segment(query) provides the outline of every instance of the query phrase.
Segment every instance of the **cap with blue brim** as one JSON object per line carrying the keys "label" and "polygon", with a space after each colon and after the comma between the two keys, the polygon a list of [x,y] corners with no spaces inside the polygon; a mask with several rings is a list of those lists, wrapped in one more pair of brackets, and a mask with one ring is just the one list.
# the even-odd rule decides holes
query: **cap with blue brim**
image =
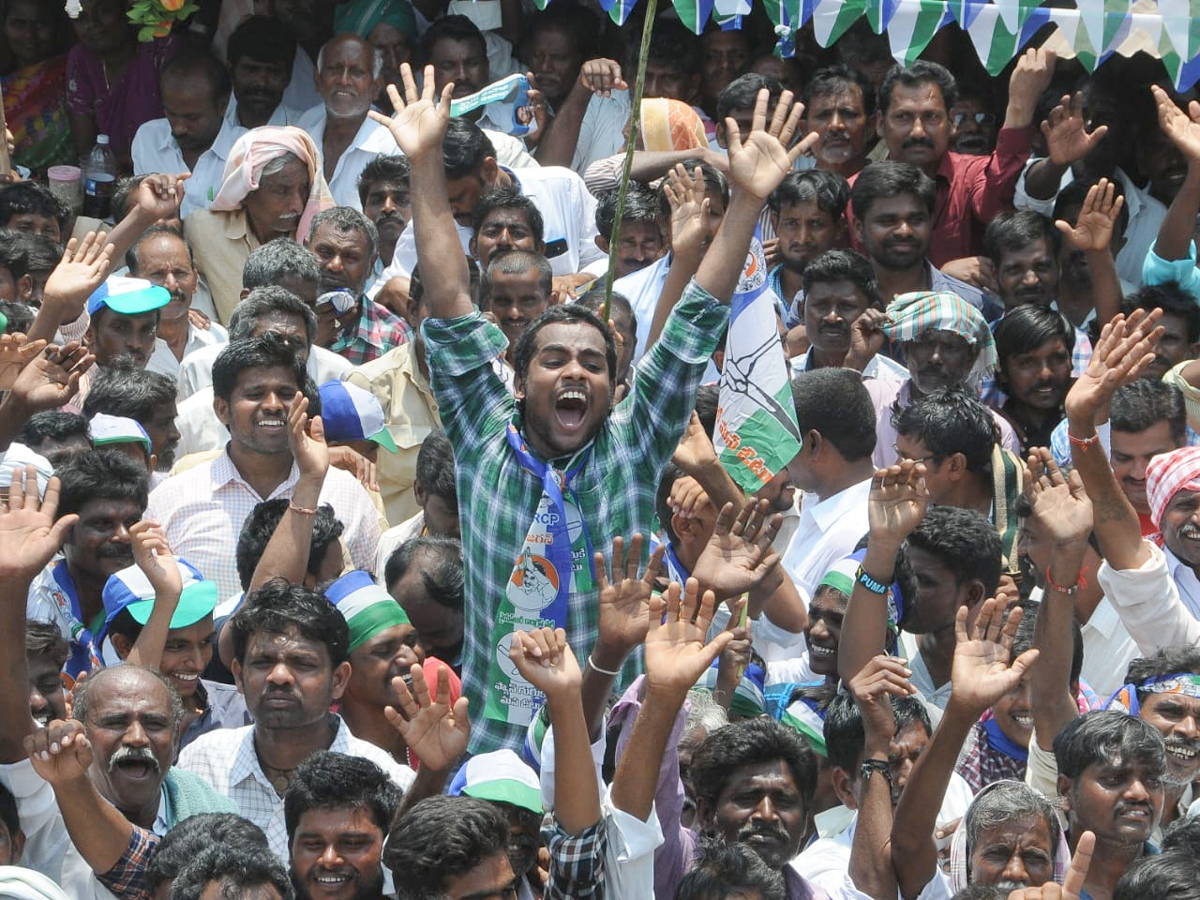
{"label": "cap with blue brim", "polygon": [[107,308],[119,314],[132,315],[154,311],[166,306],[170,301],[171,295],[168,290],[145,279],[120,276],[110,276],[87,300],[87,312],[93,316],[102,308]]}
{"label": "cap with blue brim", "polygon": [[350,638],[348,651],[352,652],[368,640],[385,630],[401,624],[411,624],[410,619],[396,600],[365,571],[353,570],[340,577],[326,588],[325,597],[346,618]]}
{"label": "cap with blue brim", "polygon": [[398,448],[387,427],[383,410],[379,400],[369,391],[354,385],[334,380],[320,385],[321,411],[326,440],[333,442],[341,442],[357,440],[370,440],[392,452],[397,452]]}
{"label": "cap with blue brim", "polygon": [[90,419],[89,430],[93,444],[97,449],[121,443],[142,443],[147,454],[151,453],[152,446],[150,438],[141,424],[131,418],[98,413]]}
{"label": "cap with blue brim", "polygon": [[[138,624],[145,625],[149,619],[155,603],[155,590],[145,573],[135,564],[110,575],[103,589],[102,596],[106,619],[99,637],[103,638],[112,622],[121,611],[126,609]],[[173,559],[174,563],[178,566],[182,584],[182,591],[175,611],[168,626],[172,629],[190,627],[213,613],[218,599],[218,587],[216,583],[205,579],[195,567],[181,559]]]}
{"label": "cap with blue brim", "polygon": [[539,814],[543,813],[540,783],[536,774],[511,748],[472,756],[460,769],[448,788],[446,793],[452,796],[466,796],[493,802],[503,802]]}

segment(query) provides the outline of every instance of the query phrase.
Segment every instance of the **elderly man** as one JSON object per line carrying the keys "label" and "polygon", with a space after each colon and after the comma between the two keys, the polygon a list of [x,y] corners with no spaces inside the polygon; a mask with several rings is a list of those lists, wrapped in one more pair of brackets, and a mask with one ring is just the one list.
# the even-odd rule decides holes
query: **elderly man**
{"label": "elderly man", "polygon": [[410,61],[418,36],[417,18],[412,5],[405,0],[354,0],[338,5],[333,24],[335,34],[355,34],[369,42],[382,61],[383,89],[377,101],[386,109],[386,88],[389,84],[401,87],[399,77],[401,63]]}
{"label": "elderly man", "polygon": [[[874,455],[876,467],[887,467],[895,462],[897,431],[893,421],[894,413],[910,404],[915,399],[940,389],[962,387],[977,392],[982,379],[994,369],[996,362],[995,343],[986,321],[976,309],[956,294],[947,291],[909,293],[897,297],[887,308],[888,317],[870,340],[879,347],[885,338],[899,344],[909,372],[909,379],[897,381],[872,379],[865,382],[877,412],[877,442]],[[1001,434],[1000,445],[1013,453],[1019,453],[1020,446],[1012,426],[1000,414],[992,411]]]}
{"label": "elderly man", "polygon": [[241,273],[251,251],[279,236],[298,240],[306,234],[316,213],[335,205],[319,165],[320,153],[310,136],[296,127],[267,127],[253,129],[237,140],[229,155],[219,191],[207,210],[198,210],[186,219],[184,236],[192,249],[197,268],[209,284],[220,321],[227,322],[242,292]]}
{"label": "elderly man", "polygon": [[366,116],[382,86],[383,59],[366,40],[354,34],[339,34],[321,49],[317,62],[316,85],[323,103],[304,114],[298,125],[311,135],[321,154],[324,175],[336,204],[361,210],[357,186],[362,170],[380,154],[398,154],[398,149],[386,128]]}

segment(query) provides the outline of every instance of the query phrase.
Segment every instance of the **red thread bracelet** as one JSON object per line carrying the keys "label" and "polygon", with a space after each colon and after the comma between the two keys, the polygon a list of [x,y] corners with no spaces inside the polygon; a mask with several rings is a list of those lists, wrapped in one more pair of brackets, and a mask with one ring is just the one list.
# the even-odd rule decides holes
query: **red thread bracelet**
{"label": "red thread bracelet", "polygon": [[1048,566],[1046,570],[1045,576],[1048,587],[1055,592],[1070,596],[1077,595],[1081,588],[1086,588],[1089,584],[1081,572],[1076,583],[1071,588],[1067,588],[1057,585],[1053,580],[1050,574],[1050,567]]}
{"label": "red thread bracelet", "polygon": [[1094,434],[1090,437],[1086,438],[1077,438],[1068,431],[1067,435],[1070,443],[1085,449],[1090,446],[1099,442],[1100,438],[1098,434]]}

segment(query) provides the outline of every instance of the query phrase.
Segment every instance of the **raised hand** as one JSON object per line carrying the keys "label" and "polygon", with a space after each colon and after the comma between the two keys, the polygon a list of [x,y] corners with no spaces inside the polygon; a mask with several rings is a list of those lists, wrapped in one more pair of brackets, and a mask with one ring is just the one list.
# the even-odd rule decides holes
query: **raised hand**
{"label": "raised hand", "polygon": [[63,786],[86,776],[93,759],[92,748],[84,733],[84,725],[75,719],[51,721],[44,729],[37,729],[23,739],[24,746],[34,769],[41,778],[56,787]]}
{"label": "raised hand", "polygon": [[924,517],[929,503],[929,495],[925,480],[925,466],[908,459],[884,469],[876,470],[868,500],[868,514],[871,539],[898,545],[914,531]]}
{"label": "raised hand", "polygon": [[1058,106],[1053,109],[1041,128],[1046,143],[1048,159],[1056,165],[1067,166],[1084,158],[1107,134],[1108,127],[1102,124],[1089,133],[1083,113],[1083,92],[1077,92],[1073,95],[1063,95]]}
{"label": "raised hand", "polygon": [[31,342],[27,341],[26,336],[19,333],[0,334],[0,391],[7,391],[11,388],[21,370],[45,348],[47,341],[43,339]]}
{"label": "raised hand", "polygon": [[882,348],[886,340],[881,326],[891,320],[883,310],[868,308],[850,325],[850,348],[843,365],[861,371]]}
{"label": "raised hand", "polygon": [[582,681],[582,671],[567,642],[564,630],[545,627],[526,632],[514,631],[508,655],[524,679],[547,696],[549,702],[580,696]]}
{"label": "raised hand", "polygon": [[769,92],[762,88],[756,98],[750,134],[742,136],[735,120],[729,117],[725,121],[731,178],[737,187],[751,196],[765,200],[791,170],[796,160],[816,143],[818,136],[814,131],[792,146],[804,109],[803,103],[793,103],[793,93],[784,90],[768,123]]}
{"label": "raised hand", "polygon": [[620,64],[613,60],[604,58],[599,58],[585,61],[581,67],[578,81],[579,85],[590,92],[606,98],[611,97],[612,90],[628,90],[628,86],[623,78]]}
{"label": "raised hand", "polygon": [[985,601],[968,636],[966,621],[968,613],[967,606],[960,606],[955,619],[956,643],[951,672],[952,694],[949,702],[977,717],[1015,688],[1037,658],[1039,650],[1031,648],[1010,662],[1013,639],[1023,614],[1021,607],[1014,607],[1006,614],[1007,599],[1001,595]]}
{"label": "raised hand", "polygon": [[686,472],[693,475],[703,467],[717,464],[717,455],[712,442],[705,431],[698,415],[693,410],[683,436],[672,456],[673,462]]}
{"label": "raised hand", "polygon": [[726,503],[718,516],[713,533],[695,565],[692,574],[706,590],[712,590],[721,601],[737,596],[754,588],[775,569],[781,559],[771,546],[782,523],[782,515],[769,516],[769,501],[752,499],[735,515],[733,503]]}
{"label": "raised hand", "polygon": [[[1055,73],[1056,55],[1054,51],[1041,48],[1029,48],[1021,54],[1010,76],[1009,93],[1009,107],[1011,112],[1014,106],[1031,117],[1040,96],[1049,86]],[[1029,124],[1027,122],[1007,124]]]}
{"label": "raised hand", "polygon": [[[71,237],[60,261],[51,273],[44,288],[44,301],[61,303],[69,308],[64,317],[63,321],[72,321],[81,313],[86,300],[103,282],[110,268],[115,245],[106,242],[106,232],[87,232],[82,242]],[[69,315],[74,310],[74,316]]]}
{"label": "raised hand", "polygon": [[403,153],[414,161],[429,153],[440,154],[442,141],[450,118],[450,102],[453,89],[453,83],[446,84],[441,94],[440,102],[436,102],[433,66],[425,66],[422,90],[417,90],[411,66],[404,62],[399,69],[405,93],[403,99],[395,85],[388,85],[387,92],[395,113],[389,117],[373,110],[367,114],[376,122],[388,128]]}
{"label": "raised hand", "polygon": [[534,125],[533,130],[524,139],[528,148],[536,146],[544,132],[548,119],[543,92],[537,88],[536,78],[532,72],[527,72],[526,77],[529,83],[529,89],[527,93],[527,105],[517,108],[516,113],[518,121],[526,125]]}
{"label": "raised hand", "polygon": [[862,715],[866,734],[878,744],[882,743],[885,749],[888,741],[895,735],[895,722],[891,700],[892,696],[899,698],[916,695],[916,689],[910,681],[912,673],[901,659],[885,655],[875,656],[852,678],[847,685]]}
{"label": "raised hand", "polygon": [[159,220],[177,217],[184,194],[184,181],[191,177],[190,173],[174,174],[150,174],[137,187],[132,197],[133,207],[147,219]]}
{"label": "raised hand", "polygon": [[129,529],[134,561],[146,576],[155,591],[156,601],[164,601],[169,598],[177,602],[182,592],[182,578],[165,536],[158,523],[143,518]]}
{"label": "raised hand", "polygon": [[19,372],[11,388],[11,395],[28,413],[55,408],[66,404],[77,392],[80,378],[95,363],[95,358],[75,340],[61,347],[49,345]]}
{"label": "raised hand", "polygon": [[301,393],[297,393],[293,398],[288,415],[288,432],[289,444],[301,477],[323,481],[330,465],[330,452],[325,440],[322,418],[317,415],[310,420],[307,414],[310,399]]}
{"label": "raised hand", "polygon": [[1200,103],[1194,100],[1189,103],[1186,112],[1180,109],[1163,88],[1152,84],[1151,89],[1156,103],[1159,125],[1162,131],[1181,153],[1190,165],[1200,163]]}
{"label": "raised hand", "polygon": [[663,189],[671,209],[670,224],[671,245],[673,252],[685,254],[699,254],[707,242],[709,231],[709,212],[710,202],[705,193],[705,187],[701,169],[697,166],[690,175],[682,164],[677,164],[668,173]]}
{"label": "raised hand", "polygon": [[680,701],[706,671],[735,636],[729,631],[722,631],[707,645],[705,639],[710,628],[717,601],[711,589],[700,595],[700,585],[696,578],[689,578],[685,589],[673,581],[665,594],[652,597],[650,603],[650,628],[645,641],[645,665],[648,691],[667,693]]}
{"label": "raised hand", "polygon": [[1031,506],[1031,518],[1037,523],[1039,531],[1047,534],[1056,545],[1063,546],[1077,544],[1087,540],[1093,529],[1093,508],[1078,472],[1073,470],[1066,477],[1056,464],[1050,451],[1045,448],[1034,448],[1029,455],[1025,478],[1026,494]]}
{"label": "raised hand", "polygon": [[1115,196],[1115,185],[1106,178],[1102,178],[1089,189],[1074,227],[1064,220],[1056,220],[1055,225],[1073,247],[1084,252],[1108,251],[1114,228],[1124,204],[1124,197]]}
{"label": "raised hand", "polygon": [[728,710],[739,683],[752,659],[753,649],[752,626],[750,619],[741,624],[743,611],[747,601],[743,599],[736,603],[726,630],[733,636],[720,654],[716,684],[713,694],[719,705]]}
{"label": "raised hand", "polygon": [[[645,570],[639,578],[638,571],[644,539],[642,534],[636,532],[631,538],[628,553],[625,553],[624,540],[621,536],[614,537],[611,554],[613,576],[609,581],[608,564],[602,552],[594,553],[594,565],[599,596],[597,648],[604,648],[606,661],[610,655],[624,657],[644,640],[649,626],[649,601],[656,581],[661,571],[665,545],[659,545],[651,556]],[[615,670],[616,666],[603,665],[606,669]]]}
{"label": "raised hand", "polygon": [[79,520],[75,513],[55,519],[61,484],[57,477],[51,477],[47,485],[44,498],[39,499],[36,468],[28,466],[23,470],[14,470],[6,504],[0,504],[0,578],[28,581],[44,568],[62,545],[70,528]]}
{"label": "raised hand", "polygon": [[411,692],[403,677],[392,678],[392,688],[398,698],[398,707],[385,706],[384,715],[422,765],[439,772],[450,768],[466,751],[470,729],[467,697],[460,697],[452,706],[450,702],[449,669],[444,665],[439,666],[436,697],[431,698],[422,666],[414,663],[410,671],[412,686]]}
{"label": "raised hand", "polygon": [[1153,310],[1148,314],[1141,310],[1136,310],[1127,318],[1120,313],[1103,327],[1086,370],[1078,377],[1065,398],[1065,407],[1069,418],[1087,418],[1094,422],[1097,410],[1106,407],[1118,387],[1135,380],[1154,359],[1152,348],[1163,329],[1156,327],[1162,310]]}

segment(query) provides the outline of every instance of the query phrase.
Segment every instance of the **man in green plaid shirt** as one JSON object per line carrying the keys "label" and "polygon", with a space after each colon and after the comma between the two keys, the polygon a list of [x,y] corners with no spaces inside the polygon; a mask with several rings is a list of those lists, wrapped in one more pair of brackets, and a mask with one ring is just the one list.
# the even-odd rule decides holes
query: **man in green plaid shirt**
{"label": "man in green plaid shirt", "polygon": [[[432,386],[447,435],[454,445],[467,584],[462,684],[472,710],[470,754],[523,746],[526,728],[482,716],[489,691],[499,690],[489,672],[496,652],[493,630],[536,512],[543,501],[544,483],[517,454],[528,452],[537,464],[565,472],[591,548],[609,548],[614,536],[650,532],[657,482],[688,421],[701,376],[728,322],[729,306],[762,205],[803,149],[799,144],[788,152],[802,108],[786,92],[767,129],[767,92],[761,92],[752,131],[743,140],[730,124],[730,167],[734,191],[721,228],[656,343],[641,360],[631,395],[613,408],[615,345],[611,331],[578,306],[554,307],[528,327],[515,349],[516,398],[507,391],[491,364],[507,344],[499,329],[486,320],[470,299],[467,264],[459,249],[444,176],[441,143],[449,118],[449,84],[435,106],[430,69],[420,95],[407,65],[401,70],[408,103],[390,88],[396,115],[390,119],[371,113],[388,126],[412,166],[413,224],[430,314],[423,325]],[[570,591],[564,628],[582,659],[596,643],[598,591],[587,577],[590,589]],[[607,659],[597,647],[588,669],[620,668],[623,659]]]}

